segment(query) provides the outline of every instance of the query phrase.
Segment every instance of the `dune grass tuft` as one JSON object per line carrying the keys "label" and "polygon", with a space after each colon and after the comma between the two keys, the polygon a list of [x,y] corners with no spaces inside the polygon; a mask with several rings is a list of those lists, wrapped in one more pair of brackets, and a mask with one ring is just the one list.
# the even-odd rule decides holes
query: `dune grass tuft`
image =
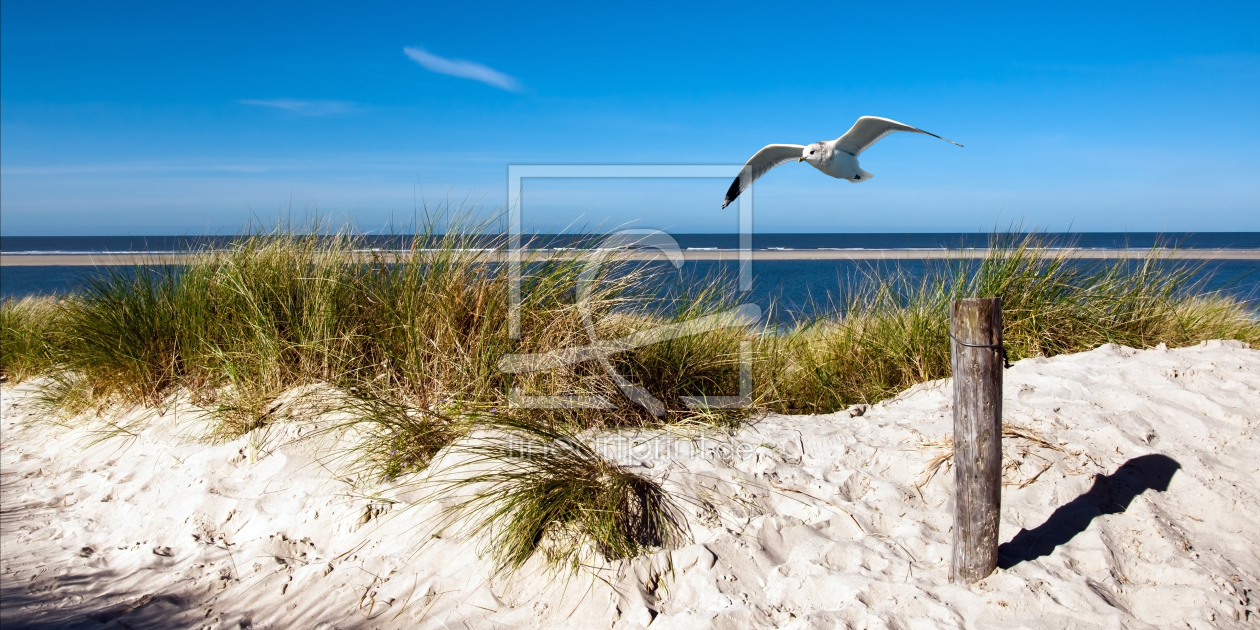
{"label": "dune grass tuft", "polygon": [[58,362],[56,336],[62,325],[60,318],[61,312],[54,299],[29,297],[19,300],[7,298],[0,302],[0,377],[7,381],[17,382],[55,370]]}
{"label": "dune grass tuft", "polygon": [[359,436],[353,459],[359,472],[368,477],[380,477],[390,481],[425,470],[440,451],[466,435],[469,429],[469,422],[459,414],[456,407],[437,407],[443,411],[418,408],[405,404],[375,397],[359,395],[347,397],[335,408],[349,414],[352,420],[333,429],[353,428]]}
{"label": "dune grass tuft", "polygon": [[506,418],[478,421],[474,437],[455,446],[450,456],[458,462],[439,471],[432,481],[436,483],[435,497],[455,499],[443,514],[446,524],[471,520],[471,535],[483,535],[500,572],[511,574],[522,567],[538,553],[549,567],[575,572],[584,567],[633,558],[658,548],[672,548],[685,543],[687,532],[682,512],[658,483],[629,471],[599,454],[571,430]]}
{"label": "dune grass tuft", "polygon": [[59,301],[64,326],[59,333],[63,368],[79,376],[79,380],[99,401],[114,398],[130,403],[157,404],[165,392],[176,383],[179,367],[177,318],[181,315],[174,300],[179,288],[176,277],[168,270],[153,272],[139,270],[134,275],[115,268],[107,268],[104,275],[91,279],[81,297]]}

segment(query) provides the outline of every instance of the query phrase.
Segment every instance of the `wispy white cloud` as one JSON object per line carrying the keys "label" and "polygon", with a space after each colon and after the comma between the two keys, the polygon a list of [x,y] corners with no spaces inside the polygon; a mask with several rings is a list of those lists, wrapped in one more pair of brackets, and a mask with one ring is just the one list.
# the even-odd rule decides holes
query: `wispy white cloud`
{"label": "wispy white cloud", "polygon": [[322,116],[352,112],[360,108],[356,103],[346,101],[328,100],[305,100],[285,98],[278,98],[274,99],[243,99],[237,102],[242,104],[279,109],[305,116]]}
{"label": "wispy white cloud", "polygon": [[405,47],[404,52],[407,56],[424,68],[433,72],[475,80],[505,90],[515,92],[521,91],[522,87],[518,81],[513,77],[476,62],[454,59],[448,59],[438,56],[416,47]]}

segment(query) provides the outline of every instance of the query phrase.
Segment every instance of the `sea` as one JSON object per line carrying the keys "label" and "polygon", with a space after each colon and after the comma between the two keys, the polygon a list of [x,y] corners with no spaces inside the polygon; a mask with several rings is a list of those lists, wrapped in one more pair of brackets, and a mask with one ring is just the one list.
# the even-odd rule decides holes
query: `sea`
{"label": "sea", "polygon": [[[824,314],[843,300],[844,290],[866,274],[896,272],[911,277],[923,275],[943,261],[908,260],[886,261],[862,260],[758,260],[752,264],[752,291],[736,295],[740,302],[753,302],[790,318]],[[752,234],[752,249],[770,251],[849,250],[876,249],[925,250],[979,248],[1019,239],[1024,235],[980,233],[871,233],[793,234]],[[239,236],[0,236],[0,254],[25,254],[173,253],[197,249],[227,247]],[[1039,233],[1035,235],[1044,245],[1098,249],[1170,247],[1181,249],[1260,249],[1260,232],[1131,233]],[[71,293],[83,290],[93,277],[99,277],[106,268],[89,266],[0,266],[0,299]],[[1252,303],[1260,298],[1260,260],[1213,260],[1176,263],[1192,266],[1203,291],[1220,291]],[[740,244],[738,234],[670,234],[683,251],[737,250]],[[737,262],[690,261],[677,273],[682,282],[709,282],[715,277],[736,278]],[[535,248],[560,249],[593,244],[601,235],[528,235],[524,238]],[[387,251],[407,248],[411,235],[363,235],[364,248]]]}

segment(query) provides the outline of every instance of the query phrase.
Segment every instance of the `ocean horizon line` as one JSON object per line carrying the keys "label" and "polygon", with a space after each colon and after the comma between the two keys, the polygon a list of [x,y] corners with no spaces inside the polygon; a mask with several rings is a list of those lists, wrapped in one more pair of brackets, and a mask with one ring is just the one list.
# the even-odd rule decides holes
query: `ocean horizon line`
{"label": "ocean horizon line", "polygon": [[[1041,247],[1081,250],[1152,249],[1157,248],[1235,250],[1260,249],[1260,232],[1034,232],[993,233],[975,232],[907,232],[755,233],[751,235],[751,249],[755,251],[909,251],[981,249],[1010,244],[1031,236]],[[189,252],[228,248],[244,239],[262,235],[221,235],[49,236],[0,236],[0,254],[30,256],[112,254],[181,255]],[[667,233],[683,251],[739,251],[746,245],[737,233]],[[521,235],[530,250],[563,250],[596,246],[603,234],[529,233]],[[362,252],[402,253],[413,249],[409,244],[416,238],[439,238],[440,234],[364,234],[347,235],[362,242]],[[501,233],[468,234],[474,245],[483,238],[489,248],[494,239],[503,238]],[[342,235],[335,234],[299,234],[334,240]]]}

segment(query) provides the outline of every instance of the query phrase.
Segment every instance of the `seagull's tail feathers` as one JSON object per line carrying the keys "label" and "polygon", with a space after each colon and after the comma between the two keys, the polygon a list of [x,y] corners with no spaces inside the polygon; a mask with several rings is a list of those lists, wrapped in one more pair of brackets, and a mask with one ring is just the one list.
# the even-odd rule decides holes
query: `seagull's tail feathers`
{"label": "seagull's tail feathers", "polygon": [[858,171],[858,176],[851,182],[858,183],[866,181],[874,177],[874,175],[864,170],[859,168]]}

